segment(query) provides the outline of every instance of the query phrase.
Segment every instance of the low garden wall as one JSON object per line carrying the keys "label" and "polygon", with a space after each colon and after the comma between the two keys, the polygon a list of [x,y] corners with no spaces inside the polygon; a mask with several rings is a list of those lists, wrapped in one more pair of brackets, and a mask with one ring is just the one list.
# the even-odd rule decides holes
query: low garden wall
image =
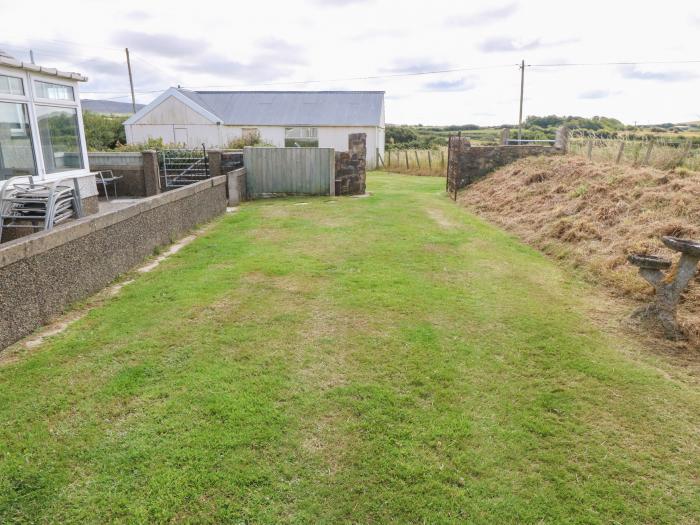
{"label": "low garden wall", "polygon": [[[447,188],[450,193],[454,193],[499,168],[522,158],[532,156],[544,156],[565,154],[567,150],[568,133],[566,128],[560,128],[557,132],[556,139],[552,145],[531,144],[487,146],[471,146],[469,139],[458,136],[450,137],[448,144]],[[503,141],[507,143],[507,133],[503,136]]]}
{"label": "low garden wall", "polygon": [[39,233],[0,245],[0,349],[4,348],[46,323],[72,303],[85,298],[106,286],[119,275],[129,270],[151,254],[156,247],[167,244],[193,227],[225,212],[227,201],[227,179],[221,176],[141,200],[125,208],[83,218],[58,227],[51,231]]}
{"label": "low garden wall", "polygon": [[[123,178],[117,182],[117,191],[119,196],[140,197],[156,195],[160,192],[159,170],[157,152],[153,150],[148,150],[143,152],[92,152],[88,154],[90,170],[95,172],[106,170],[111,170],[115,176],[120,176]],[[100,185],[98,189],[102,194],[102,189]]]}

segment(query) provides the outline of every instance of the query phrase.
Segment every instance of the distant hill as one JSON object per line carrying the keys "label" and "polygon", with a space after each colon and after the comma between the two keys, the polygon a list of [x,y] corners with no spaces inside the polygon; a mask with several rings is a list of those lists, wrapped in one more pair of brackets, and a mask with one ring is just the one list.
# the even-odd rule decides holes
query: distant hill
{"label": "distant hill", "polygon": [[[122,102],[106,100],[82,99],[81,100],[82,109],[88,111],[100,114],[113,115],[129,115],[133,113],[132,108],[132,104],[129,102]],[[137,111],[143,107],[143,104],[136,104]]]}

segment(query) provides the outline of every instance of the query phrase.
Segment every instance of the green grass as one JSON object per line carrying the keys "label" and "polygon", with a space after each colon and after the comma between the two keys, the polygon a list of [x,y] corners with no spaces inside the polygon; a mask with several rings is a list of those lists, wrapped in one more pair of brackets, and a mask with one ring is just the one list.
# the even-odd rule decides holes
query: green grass
{"label": "green grass", "polygon": [[143,275],[66,331],[0,367],[0,523],[210,522],[217,523],[699,523],[699,391],[621,353],[618,341],[600,333],[585,316],[579,298],[590,290],[538,253],[454,205],[443,195],[443,179],[371,174],[369,181],[370,198],[317,198],[258,201],[218,220],[212,229],[150,273]]}

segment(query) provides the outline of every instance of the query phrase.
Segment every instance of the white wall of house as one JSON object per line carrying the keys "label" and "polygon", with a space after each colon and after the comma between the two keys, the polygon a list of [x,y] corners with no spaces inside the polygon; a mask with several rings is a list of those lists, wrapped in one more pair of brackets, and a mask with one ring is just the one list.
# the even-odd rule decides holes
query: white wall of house
{"label": "white wall of house", "polygon": [[[127,143],[143,143],[150,139],[162,139],[164,143],[173,143],[184,144],[188,147],[195,148],[204,144],[209,148],[225,148],[230,141],[242,138],[244,128],[257,129],[263,141],[278,147],[285,147],[285,126],[237,126],[220,124],[195,111],[174,97],[170,97],[155,107],[135,124],[125,124]],[[377,166],[376,149],[383,155],[385,143],[384,128],[379,126],[353,127],[341,126],[333,127],[310,126],[318,129],[319,147],[333,148],[337,151],[348,151],[348,135],[352,133],[367,133],[367,167],[372,170]]]}

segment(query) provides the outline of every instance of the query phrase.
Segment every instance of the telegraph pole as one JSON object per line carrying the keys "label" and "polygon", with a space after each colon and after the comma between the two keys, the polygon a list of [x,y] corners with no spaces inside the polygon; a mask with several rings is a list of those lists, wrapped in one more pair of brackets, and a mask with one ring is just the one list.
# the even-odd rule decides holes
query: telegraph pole
{"label": "telegraph pole", "polygon": [[518,144],[521,145],[522,135],[522,122],[523,106],[524,84],[525,61],[523,59],[520,66],[521,72],[520,98],[519,113],[518,136]]}
{"label": "telegraph pole", "polygon": [[133,113],[136,113],[136,105],[134,91],[133,79],[130,61],[129,50],[128,48],[125,48],[127,65],[128,69],[129,78],[131,94],[132,104],[132,109]]}
{"label": "telegraph pole", "polygon": [[33,50],[31,49],[29,50],[30,56],[30,62],[33,64],[35,64],[35,60]]}

